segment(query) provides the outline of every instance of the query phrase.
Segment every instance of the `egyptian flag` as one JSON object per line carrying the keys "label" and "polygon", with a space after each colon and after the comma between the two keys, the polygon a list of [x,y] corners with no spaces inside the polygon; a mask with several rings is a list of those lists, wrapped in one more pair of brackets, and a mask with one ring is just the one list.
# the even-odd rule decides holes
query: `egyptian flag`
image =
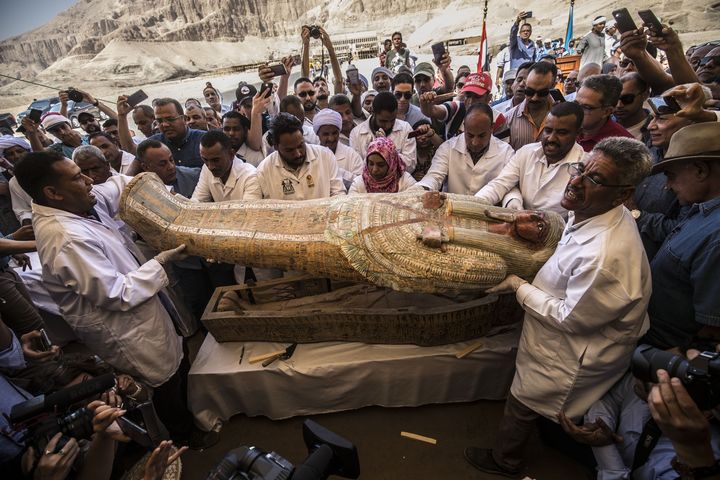
{"label": "egyptian flag", "polygon": [[486,28],[486,23],[484,18],[483,22],[481,40],[478,56],[477,71],[479,73],[483,71],[489,71],[488,56],[488,46]]}
{"label": "egyptian flag", "polygon": [[566,34],[564,46],[566,52],[570,52],[570,42],[573,37],[573,19],[574,1],[571,1],[570,5],[569,16]]}

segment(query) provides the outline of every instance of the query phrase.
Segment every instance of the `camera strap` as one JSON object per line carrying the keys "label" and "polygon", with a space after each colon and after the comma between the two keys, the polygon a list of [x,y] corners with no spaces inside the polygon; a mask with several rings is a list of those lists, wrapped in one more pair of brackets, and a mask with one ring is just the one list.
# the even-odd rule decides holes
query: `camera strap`
{"label": "camera strap", "polygon": [[651,417],[645,424],[635,449],[631,473],[630,478],[634,478],[632,474],[646,463],[652,451],[658,442],[662,432]]}

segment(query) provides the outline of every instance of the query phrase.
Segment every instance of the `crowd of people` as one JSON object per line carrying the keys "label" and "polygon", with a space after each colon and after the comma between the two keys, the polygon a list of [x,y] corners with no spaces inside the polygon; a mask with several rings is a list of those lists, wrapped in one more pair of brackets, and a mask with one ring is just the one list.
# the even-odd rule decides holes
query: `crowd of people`
{"label": "crowd of people", "polygon": [[[279,66],[263,65],[257,70],[261,87],[241,81],[230,104],[209,81],[197,99],[154,98],[150,104],[130,105],[128,95],[118,96],[116,105],[107,105],[88,92],[77,91],[109,118],[103,124],[89,112],[79,118],[82,131],[73,128],[66,114],[68,92],[60,92],[61,112],[46,114],[38,124],[27,116],[22,120],[23,134],[0,136],[2,237],[0,241],[0,408],[5,415],[18,403],[113,371],[117,385],[87,406],[94,418],[89,438],[61,442],[59,433],[39,447],[1,417],[0,458],[4,470],[25,478],[111,477],[117,441],[129,440],[116,426],[128,405],[149,399],[174,444],[202,450],[217,441],[218,433],[199,431],[187,406],[188,338],[200,330],[199,320],[215,288],[283,274],[214,262],[184,253],[185,246],[156,252],[116,216],[123,188],[140,172],[154,172],[172,193],[200,202],[316,199],[344,195],[436,191],[475,196],[485,202],[512,210],[555,211],[568,221],[555,253],[532,280],[510,275],[488,293],[513,293],[525,312],[514,377],[494,448],[468,447],[464,457],[478,470],[513,477],[522,473],[523,449],[539,420],[548,419],[563,428],[562,442],[592,446],[599,478],[720,478],[720,426],[679,381],[660,369],[655,383],[637,385],[628,369],[635,346],[645,344],[691,358],[701,351],[715,351],[720,337],[720,283],[713,279],[720,260],[720,41],[683,48],[676,31],[664,24],[661,32],[644,27],[622,33],[603,17],[594,18],[591,31],[565,52],[551,42],[533,41],[528,15],[519,13],[495,76],[453,64],[448,50],[433,61],[416,63],[398,31],[384,43],[376,66],[367,79],[352,65],[342,73],[328,32],[318,27],[319,39],[327,49],[332,77],[310,76],[310,27],[302,27],[300,76],[289,85],[296,61],[288,55]],[[46,342],[47,314],[38,310],[17,271],[29,265],[26,253],[36,250],[44,288],[88,354],[66,355]],[[180,454],[163,441],[148,461],[146,478],[156,478]],[[643,443],[649,418],[660,428],[659,442],[638,462],[635,448]],[[581,53],[580,69],[562,73],[556,64],[558,54]]]}

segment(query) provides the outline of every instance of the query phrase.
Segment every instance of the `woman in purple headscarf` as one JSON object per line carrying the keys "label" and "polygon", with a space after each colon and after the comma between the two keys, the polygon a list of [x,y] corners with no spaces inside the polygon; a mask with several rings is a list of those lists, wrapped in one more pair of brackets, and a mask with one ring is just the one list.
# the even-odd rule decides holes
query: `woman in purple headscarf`
{"label": "woman in purple headscarf", "polygon": [[405,171],[405,165],[400,157],[394,144],[389,138],[381,137],[373,141],[368,147],[368,152],[366,158],[366,164],[362,175],[355,178],[349,190],[348,194],[381,193],[397,193],[405,190],[416,183],[415,179]]}

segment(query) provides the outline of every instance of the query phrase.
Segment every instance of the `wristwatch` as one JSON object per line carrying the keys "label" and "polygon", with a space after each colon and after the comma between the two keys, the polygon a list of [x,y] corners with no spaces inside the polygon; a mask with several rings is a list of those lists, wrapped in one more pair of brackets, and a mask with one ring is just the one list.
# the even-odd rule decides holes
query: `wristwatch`
{"label": "wristwatch", "polygon": [[636,220],[640,218],[643,212],[641,210],[637,209],[634,209],[630,211],[630,212],[633,218]]}
{"label": "wristwatch", "polygon": [[99,102],[96,98],[95,103],[94,101],[92,105],[96,107],[98,107]]}
{"label": "wristwatch", "polygon": [[678,460],[677,456],[672,459],[671,464],[672,468],[679,474],[681,480],[700,480],[708,477],[720,473],[720,461],[716,460],[714,464],[709,466],[699,467],[694,468]]}

